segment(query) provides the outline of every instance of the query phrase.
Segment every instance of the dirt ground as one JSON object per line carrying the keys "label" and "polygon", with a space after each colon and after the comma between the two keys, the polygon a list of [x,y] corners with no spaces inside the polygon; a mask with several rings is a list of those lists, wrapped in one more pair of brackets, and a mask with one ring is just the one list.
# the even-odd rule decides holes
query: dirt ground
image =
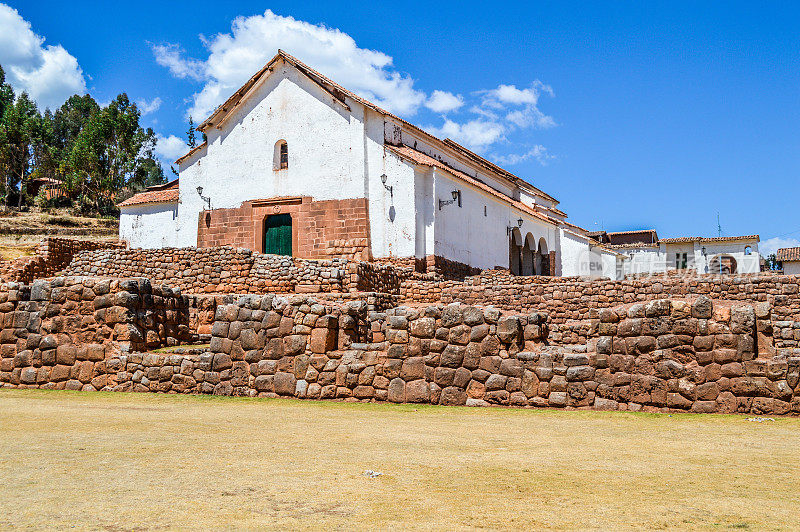
{"label": "dirt ground", "polygon": [[144,531],[168,529],[350,529],[442,528],[447,529],[796,529],[800,520],[800,419],[783,418],[757,423],[744,416],[645,414],[551,410],[489,409],[140,394],[87,393],[0,389],[0,529],[64,528]]}

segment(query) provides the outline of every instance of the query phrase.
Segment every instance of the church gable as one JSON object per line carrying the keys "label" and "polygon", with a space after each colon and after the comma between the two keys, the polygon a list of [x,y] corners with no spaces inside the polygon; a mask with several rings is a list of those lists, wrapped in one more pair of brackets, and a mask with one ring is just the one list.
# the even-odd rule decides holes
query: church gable
{"label": "church gable", "polygon": [[283,61],[275,61],[267,72],[251,85],[236,106],[225,114],[215,112],[203,126],[208,139],[204,156],[188,158],[180,172],[198,172],[213,177],[219,188],[216,195],[224,199],[223,207],[236,207],[244,201],[279,196],[306,195],[321,199],[353,198],[363,196],[363,162],[364,108],[358,104],[345,105],[293,66]]}

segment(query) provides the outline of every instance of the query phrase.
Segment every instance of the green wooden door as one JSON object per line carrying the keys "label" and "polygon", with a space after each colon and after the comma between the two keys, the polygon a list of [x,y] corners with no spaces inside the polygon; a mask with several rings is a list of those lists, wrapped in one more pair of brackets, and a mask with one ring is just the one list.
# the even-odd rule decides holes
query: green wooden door
{"label": "green wooden door", "polygon": [[269,215],[264,222],[264,253],[281,255],[292,256],[292,220],[289,214]]}

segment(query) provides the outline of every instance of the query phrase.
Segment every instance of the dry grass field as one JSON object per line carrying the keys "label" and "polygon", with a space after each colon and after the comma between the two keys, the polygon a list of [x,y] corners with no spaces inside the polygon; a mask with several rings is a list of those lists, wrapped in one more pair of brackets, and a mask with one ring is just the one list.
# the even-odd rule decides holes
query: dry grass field
{"label": "dry grass field", "polygon": [[13,260],[20,257],[33,255],[40,241],[47,236],[54,236],[75,239],[110,240],[116,240],[118,232],[118,220],[69,215],[65,209],[61,212],[54,214],[35,212],[26,212],[4,211],[0,212],[0,260]]}
{"label": "dry grass field", "polygon": [[[796,529],[800,524],[800,420],[787,418],[755,424],[740,416],[645,414],[364,404],[183,396],[0,390],[0,529],[65,528],[138,531],[170,529],[397,529],[401,528],[488,529]],[[366,470],[381,472],[377,477],[366,476]]]}

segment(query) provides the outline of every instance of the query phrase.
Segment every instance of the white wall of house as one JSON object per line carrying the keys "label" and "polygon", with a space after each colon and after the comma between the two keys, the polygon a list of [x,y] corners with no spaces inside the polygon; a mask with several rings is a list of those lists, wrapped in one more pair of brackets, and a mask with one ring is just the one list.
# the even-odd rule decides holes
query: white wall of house
{"label": "white wall of house", "polygon": [[[272,73],[263,77],[231,115],[207,129],[208,145],[180,163],[180,198],[174,246],[196,246],[199,215],[206,207],[196,188],[203,187],[202,195],[210,198],[212,209],[239,207],[244,201],[283,196],[311,196],[313,200],[368,198],[372,257],[422,257],[433,254],[481,268],[508,267],[508,226],[516,226],[516,219],[523,218],[522,236],[545,241],[548,249],[558,251],[559,229],[520,211],[504,201],[441,170],[412,164],[384,148],[384,142],[402,142],[464,171],[505,194],[532,204],[553,205],[552,201],[518,190],[447,147],[435,146],[409,127],[347,98],[347,108],[293,67],[279,62]],[[288,169],[274,169],[275,143],[282,140],[288,142]],[[451,190],[462,190],[462,205],[449,205],[438,211],[438,199],[452,200]],[[380,179],[383,174],[392,190],[388,191]]]}
{"label": "white wall of house", "polygon": [[133,248],[151,249],[176,246],[176,221],[178,209],[177,203],[152,203],[124,207],[120,209],[120,222],[119,229],[120,239],[125,241]]}
{"label": "white wall of house", "polygon": [[624,275],[635,275],[642,274],[663,273],[667,271],[668,267],[668,257],[660,248],[654,246],[650,247],[629,249],[620,249],[619,252],[628,257],[623,264],[623,269]]}
{"label": "white wall of house", "polygon": [[[701,274],[712,273],[710,266],[715,257],[730,255],[737,261],[737,273],[756,273],[760,271],[760,266],[757,241],[706,242],[699,242],[663,243],[658,246],[630,249],[619,249],[620,253],[628,255],[629,259],[625,263],[624,270],[626,274],[655,274],[677,269],[677,253],[686,253],[687,261],[687,269],[696,271]],[[745,251],[747,247],[751,248],[749,255]]]}
{"label": "white wall of house", "polygon": [[[444,170],[433,168],[433,196],[426,206],[426,216],[430,216],[429,208],[433,210],[434,230],[433,252],[425,252],[484,269],[500,266],[507,268],[509,264],[509,238],[506,227],[514,227],[519,229],[521,246],[527,236],[538,244],[541,238],[546,242],[548,251],[556,249],[556,236],[557,228],[513,207],[495,196],[454,177]],[[457,202],[438,208],[439,200],[448,201],[454,200],[451,193],[456,190],[461,190],[461,207]],[[519,227],[517,221],[520,217],[524,224]]]}
{"label": "white wall of house", "polygon": [[[196,190],[198,186],[203,186],[203,195],[210,198],[212,208],[234,208],[248,200],[284,196],[312,196],[314,200],[361,198],[370,192],[367,182],[373,178],[379,180],[380,173],[372,176],[370,170],[380,168],[382,155],[374,165],[367,158],[382,152],[383,131],[374,124],[366,125],[365,107],[349,101],[350,111],[293,67],[280,62],[272,74],[262,77],[242,104],[218,126],[213,124],[207,132],[209,146],[180,165],[179,244],[185,246],[196,245],[198,215],[205,207]],[[274,169],[275,143],[284,139],[288,146],[288,169]]]}
{"label": "white wall of house", "polygon": [[599,278],[618,279],[619,275],[618,255],[596,245],[593,240],[562,228],[560,238],[561,260],[561,275],[566,277],[573,276],[585,276]]}
{"label": "white wall of house", "polygon": [[[371,239],[373,254],[375,258],[390,257],[414,257],[417,246],[417,194],[416,187],[417,177],[414,166],[407,163],[392,153],[386,153],[381,159],[382,164],[379,174],[370,179],[370,189],[369,204],[371,228]],[[379,177],[384,172],[387,176],[386,186],[392,187],[391,192],[386,189]],[[385,151],[382,147],[381,152]]]}
{"label": "white wall of house", "polygon": [[[756,273],[760,271],[760,263],[758,249],[758,242],[754,241],[734,241],[721,243],[713,242],[695,242],[693,250],[696,268],[699,273],[718,273],[711,270],[711,262],[717,257],[724,255],[730,255],[736,260],[737,266],[737,273]],[[748,247],[751,249],[749,255],[744,251]],[[704,256],[702,250],[704,246],[706,251]],[[666,251],[670,251],[669,244]]]}
{"label": "white wall of house", "polygon": [[800,275],[800,261],[783,261],[783,270],[785,274],[790,275]]}

